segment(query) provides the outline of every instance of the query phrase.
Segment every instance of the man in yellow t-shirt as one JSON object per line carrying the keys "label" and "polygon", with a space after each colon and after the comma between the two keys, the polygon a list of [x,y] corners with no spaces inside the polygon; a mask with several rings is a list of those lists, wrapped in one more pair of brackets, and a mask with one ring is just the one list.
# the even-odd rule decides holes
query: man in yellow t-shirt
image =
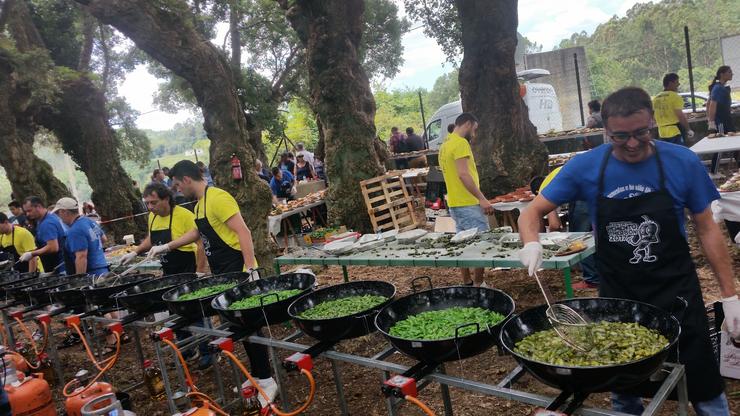
{"label": "man in yellow t-shirt", "polygon": [[[20,226],[13,225],[5,213],[0,213],[0,251],[13,255],[9,260],[16,262],[21,255],[27,252],[31,252],[37,248],[35,242],[34,236],[26,229]],[[14,269],[22,273],[27,272],[44,271],[39,259],[40,258],[27,262],[20,262],[14,265]]]}
{"label": "man in yellow t-shirt", "polygon": [[[164,250],[176,249],[182,245],[195,241],[199,236],[202,240],[205,252],[212,274],[218,274],[250,270],[257,267],[251,233],[242,216],[236,200],[226,191],[208,185],[197,165],[190,160],[182,160],[174,165],[170,171],[175,186],[179,187],[186,197],[198,199],[195,209],[195,221],[198,231],[191,231],[165,246]],[[273,399],[277,392],[277,385],[271,374],[267,347],[244,341],[244,346],[250,361],[252,374],[257,378],[260,387]],[[260,397],[261,403],[265,406],[264,398]],[[258,330],[255,334],[261,336],[262,332]],[[159,250],[155,246],[152,251]]]}
{"label": "man in yellow t-shirt", "polygon": [[[493,209],[490,203],[479,188],[479,178],[470,143],[475,137],[478,126],[478,120],[471,113],[462,113],[457,117],[454,128],[440,148],[439,155],[439,162],[444,178],[447,191],[446,199],[450,214],[456,224],[456,228],[458,232],[469,229],[476,228],[480,231],[489,231],[489,224],[486,216],[493,214]],[[464,284],[485,285],[483,281],[483,268],[475,268],[472,282],[469,268],[462,268],[461,272]]]}
{"label": "man in yellow t-shirt", "polygon": [[[173,194],[167,186],[162,183],[153,183],[146,186],[143,194],[144,200],[150,212],[148,218],[148,235],[132,252],[125,255],[122,260],[123,264],[131,263],[139,255],[148,251],[154,246],[160,246],[178,239],[187,233],[197,229],[193,212],[175,204]],[[192,242],[183,245],[164,254],[160,258],[164,275],[201,272],[205,272],[205,257],[200,240],[196,243]]]}
{"label": "man in yellow t-shirt", "polygon": [[683,98],[677,94],[678,88],[680,86],[678,74],[671,73],[664,75],[663,82],[664,90],[653,98],[654,115],[658,128],[658,135],[660,139],[669,142],[681,145],[686,143],[679,126],[683,127],[688,139],[693,138],[694,133],[690,128],[688,121],[683,111]]}

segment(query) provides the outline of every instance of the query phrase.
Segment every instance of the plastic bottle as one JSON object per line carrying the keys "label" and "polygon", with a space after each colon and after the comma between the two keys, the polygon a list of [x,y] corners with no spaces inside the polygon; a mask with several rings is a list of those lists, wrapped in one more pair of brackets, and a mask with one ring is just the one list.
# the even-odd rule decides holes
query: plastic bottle
{"label": "plastic bottle", "polygon": [[243,407],[242,416],[260,416],[262,407],[257,397],[257,391],[254,387],[250,385],[242,388],[242,392]]}
{"label": "plastic bottle", "polygon": [[158,400],[163,400],[165,397],[165,390],[161,372],[158,368],[153,366],[152,360],[144,360],[144,381],[151,397]]}

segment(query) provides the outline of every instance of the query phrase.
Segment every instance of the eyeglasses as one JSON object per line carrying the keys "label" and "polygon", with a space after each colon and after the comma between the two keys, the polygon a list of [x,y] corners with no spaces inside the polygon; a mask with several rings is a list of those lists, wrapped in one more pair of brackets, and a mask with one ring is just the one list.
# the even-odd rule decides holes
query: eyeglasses
{"label": "eyeglasses", "polygon": [[643,141],[649,141],[652,137],[651,128],[647,127],[630,132],[622,132],[608,133],[609,137],[616,142],[624,142],[628,140],[633,136],[636,140]]}

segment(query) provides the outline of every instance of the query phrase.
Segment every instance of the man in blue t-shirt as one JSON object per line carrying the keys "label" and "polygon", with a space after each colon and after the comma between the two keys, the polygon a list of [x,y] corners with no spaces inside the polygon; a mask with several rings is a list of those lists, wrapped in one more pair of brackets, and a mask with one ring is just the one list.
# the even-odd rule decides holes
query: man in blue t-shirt
{"label": "man in blue t-shirt", "polygon": [[273,195],[277,198],[291,198],[291,191],[294,184],[294,178],[291,173],[279,167],[274,167],[272,170],[273,177],[270,181],[270,188]]}
{"label": "man in blue t-shirt", "polygon": [[[727,326],[733,337],[740,337],[740,308],[730,256],[720,228],[713,220],[710,205],[719,195],[697,156],[685,147],[655,140],[652,128],[655,124],[650,96],[640,88],[629,87],[611,94],[602,105],[602,117],[608,142],[571,160],[519,217],[519,228],[523,246],[518,257],[532,276],[542,263],[542,247],[538,240],[540,218],[561,204],[573,200],[585,200],[588,204],[597,242],[596,261],[600,277],[599,296],[649,303],[667,311],[673,310],[677,296],[688,301],[681,322],[680,349],[672,350],[670,361],[678,360],[686,368],[689,397],[698,415],[730,415],[723,382],[714,358],[702,293],[686,237],[684,209],[689,209],[698,238],[719,285]],[[613,409],[630,414],[641,414],[643,407],[639,396],[613,393],[612,400]]]}
{"label": "man in blue t-shirt", "polygon": [[49,212],[48,211],[42,199],[36,196],[30,196],[24,200],[23,209],[28,219],[36,221],[36,234],[35,234],[37,249],[32,251],[27,252],[20,256],[19,261],[26,262],[37,256],[41,259],[44,269],[47,273],[55,271],[61,274],[66,272],[64,249],[66,234],[66,230],[59,217]]}
{"label": "man in blue t-shirt", "polygon": [[80,215],[79,210],[78,202],[72,198],[66,197],[60,199],[56,204],[54,211],[69,228],[67,232],[66,247],[69,256],[73,259],[75,268],[74,273],[79,274],[85,273],[89,275],[98,276],[108,272],[109,270],[104,254],[102,243],[96,229],[96,224],[90,219]]}

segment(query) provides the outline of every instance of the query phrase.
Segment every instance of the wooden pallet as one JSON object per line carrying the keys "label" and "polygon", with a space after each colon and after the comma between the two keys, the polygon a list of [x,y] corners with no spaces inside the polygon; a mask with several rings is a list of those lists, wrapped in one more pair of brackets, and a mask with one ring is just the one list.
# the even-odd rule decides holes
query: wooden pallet
{"label": "wooden pallet", "polygon": [[387,174],[382,176],[359,182],[361,187],[370,219],[374,230],[386,231],[394,228],[400,232],[414,229],[418,226],[414,213],[413,198],[409,195],[402,176],[398,174]]}

